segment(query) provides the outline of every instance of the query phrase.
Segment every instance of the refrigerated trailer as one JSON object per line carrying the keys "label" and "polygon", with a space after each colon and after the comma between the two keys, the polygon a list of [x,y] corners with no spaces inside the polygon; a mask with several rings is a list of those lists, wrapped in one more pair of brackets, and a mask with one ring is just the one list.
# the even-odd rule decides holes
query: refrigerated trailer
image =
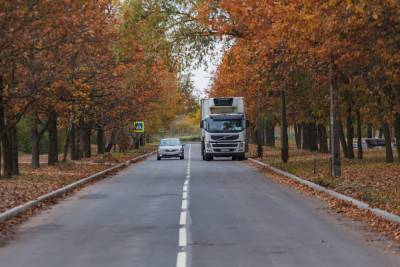
{"label": "refrigerated trailer", "polygon": [[241,160],[245,159],[245,150],[246,130],[248,123],[246,119],[244,101],[243,97],[225,97],[221,98],[210,98],[201,100],[201,117],[200,128],[202,129],[201,140],[201,152],[204,160],[208,161],[213,160],[214,157],[232,157],[233,160]]}

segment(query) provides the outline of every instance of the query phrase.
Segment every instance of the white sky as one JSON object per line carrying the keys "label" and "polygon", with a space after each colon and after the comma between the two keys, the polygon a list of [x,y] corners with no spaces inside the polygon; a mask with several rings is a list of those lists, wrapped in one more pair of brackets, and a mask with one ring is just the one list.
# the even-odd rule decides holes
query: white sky
{"label": "white sky", "polygon": [[[224,46],[224,42],[218,41],[215,45],[214,52],[208,55],[207,64],[207,69],[203,66],[192,70],[193,78],[192,76],[196,90],[201,97],[206,97],[205,92],[212,84],[212,79],[216,70],[218,66],[221,62],[224,54],[229,48],[228,46]],[[233,40],[229,42],[231,47],[233,46],[234,42]]]}
{"label": "white sky", "polygon": [[213,65],[211,67],[210,65],[206,71],[203,67],[193,70],[193,76],[192,78],[196,89],[196,93],[200,95],[202,97],[206,97],[205,92],[211,85],[213,72],[217,66]]}
{"label": "white sky", "polygon": [[206,66],[201,66],[196,69],[192,69],[191,71],[193,75],[192,78],[196,89],[196,93],[200,95],[201,97],[205,97],[205,91],[211,86],[212,82],[213,75],[221,61],[223,54],[223,49],[222,44],[218,43],[217,42],[216,50],[215,50],[213,55],[209,55],[209,59],[207,61],[207,68],[204,67]]}

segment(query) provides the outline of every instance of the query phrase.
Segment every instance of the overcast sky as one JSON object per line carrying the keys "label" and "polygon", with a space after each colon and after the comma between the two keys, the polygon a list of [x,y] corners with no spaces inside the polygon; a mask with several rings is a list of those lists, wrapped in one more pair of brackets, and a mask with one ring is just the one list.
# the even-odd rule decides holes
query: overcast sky
{"label": "overcast sky", "polygon": [[212,79],[215,71],[222,58],[223,51],[222,49],[222,45],[217,43],[217,47],[216,51],[218,51],[212,55],[209,55],[210,58],[207,61],[207,69],[203,66],[200,67],[191,71],[193,75],[192,79],[193,79],[196,90],[202,97],[206,96],[205,93],[206,89],[208,89],[211,85]]}
{"label": "overcast sky", "polygon": [[207,70],[206,72],[203,67],[195,70],[193,70],[193,79],[196,90],[196,93],[200,94],[203,98],[205,95],[206,88],[207,90],[211,84],[212,78],[212,73],[215,69],[215,66],[210,66]]}

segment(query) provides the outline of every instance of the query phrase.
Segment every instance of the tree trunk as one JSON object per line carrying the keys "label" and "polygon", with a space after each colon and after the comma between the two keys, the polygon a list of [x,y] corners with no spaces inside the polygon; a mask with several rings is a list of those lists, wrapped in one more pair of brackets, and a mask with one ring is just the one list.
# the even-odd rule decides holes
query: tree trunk
{"label": "tree trunk", "polygon": [[[10,146],[9,137],[8,133],[6,133],[1,136],[0,137],[2,145],[3,171],[3,175],[6,177],[12,177],[12,155],[10,150]],[[5,109],[3,99],[3,91],[4,89],[3,78],[0,74],[0,132],[3,132],[6,128]]]}
{"label": "tree trunk", "polygon": [[275,123],[274,123],[272,118],[267,118],[265,127],[266,135],[265,137],[266,141],[266,145],[271,147],[275,147]]}
{"label": "tree trunk", "polygon": [[72,123],[70,136],[71,154],[71,160],[77,160],[79,159],[77,146],[77,142],[76,131],[77,133],[76,124],[74,123]]}
{"label": "tree trunk", "polygon": [[302,149],[310,149],[310,134],[308,124],[302,122],[301,129],[302,135],[301,133],[302,141]]}
{"label": "tree trunk", "polygon": [[47,126],[49,142],[48,147],[48,163],[49,165],[53,165],[57,163],[58,161],[58,141],[57,120],[57,114],[54,110],[50,110],[48,116],[48,124]]}
{"label": "tree trunk", "polygon": [[102,126],[99,126],[98,130],[97,128],[97,154],[104,154],[105,151],[103,150],[105,149],[104,144],[104,128]]}
{"label": "tree trunk", "polygon": [[36,116],[33,116],[31,122],[31,158],[32,156],[31,164],[32,168],[36,169],[41,167],[40,166],[40,135],[38,129],[38,122]]}
{"label": "tree trunk", "polygon": [[379,133],[378,137],[381,138],[383,138],[384,132],[382,131],[384,131],[382,127],[379,128]]}
{"label": "tree trunk", "polygon": [[347,144],[348,153],[347,154],[349,159],[354,159],[354,152],[353,145],[354,131],[352,115],[352,110],[350,106],[348,109],[348,111],[346,123]]}
{"label": "tree trunk", "polygon": [[390,128],[388,124],[389,123],[383,122],[382,125],[382,130],[385,141],[386,151],[386,162],[388,163],[392,163],[394,162],[393,155],[391,140],[391,137]]}
{"label": "tree trunk", "polygon": [[331,152],[331,175],[334,177],[341,177],[341,169],[340,148],[339,141],[340,137],[340,133],[341,123],[339,122],[338,109],[338,96],[337,79],[337,75],[336,66],[333,57],[330,66],[330,132],[331,136],[330,140]]}
{"label": "tree trunk", "polygon": [[262,123],[263,119],[262,119],[260,114],[258,114],[256,120],[256,126],[255,135],[257,147],[257,156],[260,158],[264,157],[263,156],[263,127]]}
{"label": "tree trunk", "polygon": [[16,125],[15,125],[11,128],[10,133],[11,148],[12,154],[12,174],[15,175],[19,175],[19,168],[18,149],[17,128]]}
{"label": "tree trunk", "polygon": [[371,124],[368,124],[367,127],[367,138],[372,138],[373,136],[373,129]]}
{"label": "tree trunk", "polygon": [[362,159],[363,157],[362,137],[362,130],[361,119],[361,115],[359,110],[358,109],[356,114],[357,126],[357,145],[358,149],[357,154],[358,159]]}
{"label": "tree trunk", "polygon": [[[3,78],[0,74],[0,132],[4,132],[3,131],[5,127],[4,116],[5,115],[4,112],[3,93]],[[4,137],[0,136],[0,177],[2,176],[3,172],[2,173],[3,167],[3,147],[2,149],[3,138]]]}
{"label": "tree trunk", "polygon": [[295,133],[295,137],[296,145],[297,149],[301,149],[301,125],[297,123],[295,123],[294,128]]}
{"label": "tree trunk", "polygon": [[144,136],[143,134],[140,134],[140,146],[144,146],[145,145],[145,141]]}
{"label": "tree trunk", "polygon": [[7,177],[12,177],[12,171],[13,161],[12,156],[11,143],[10,141],[8,132],[6,132],[3,136],[2,140],[3,150],[3,168],[4,176]]}
{"label": "tree trunk", "polygon": [[312,151],[317,151],[318,147],[317,146],[317,128],[315,123],[310,123],[308,124],[309,138],[309,150]]}
{"label": "tree trunk", "polygon": [[344,155],[347,158],[349,158],[348,151],[348,145],[347,145],[345,137],[341,120],[339,120],[338,125],[340,137],[340,141]]}
{"label": "tree trunk", "polygon": [[83,144],[82,143],[83,153],[83,157],[88,158],[92,157],[91,156],[91,127],[88,125],[84,125],[84,127],[82,130],[82,134],[83,134],[82,138]]}
{"label": "tree trunk", "polygon": [[280,102],[281,132],[281,158],[284,163],[288,162],[289,157],[288,136],[287,126],[286,109],[286,104],[285,93],[282,89],[280,95],[281,104]]}
{"label": "tree trunk", "polygon": [[71,129],[70,124],[66,130],[66,137],[63,149],[63,157],[62,162],[66,162],[67,160],[68,152],[70,144],[71,133]]}
{"label": "tree trunk", "polygon": [[396,145],[398,157],[398,161],[400,162],[400,113],[396,113],[395,118],[395,129]]}
{"label": "tree trunk", "polygon": [[78,160],[82,159],[83,157],[84,136],[83,122],[82,119],[80,119],[78,125],[77,132],[77,137],[76,139],[77,143],[77,148]]}
{"label": "tree trunk", "polygon": [[327,141],[328,141],[327,131],[325,125],[321,124],[318,125],[319,144],[319,151],[322,153],[328,153],[329,151],[328,145]]}
{"label": "tree trunk", "polygon": [[[140,147],[139,137],[140,136],[136,135],[134,141],[134,147],[135,149],[139,149]],[[256,141],[257,143],[257,140]]]}
{"label": "tree trunk", "polygon": [[110,153],[115,143],[116,134],[116,130],[114,128],[111,133],[111,135],[108,143],[105,149],[105,152]]}

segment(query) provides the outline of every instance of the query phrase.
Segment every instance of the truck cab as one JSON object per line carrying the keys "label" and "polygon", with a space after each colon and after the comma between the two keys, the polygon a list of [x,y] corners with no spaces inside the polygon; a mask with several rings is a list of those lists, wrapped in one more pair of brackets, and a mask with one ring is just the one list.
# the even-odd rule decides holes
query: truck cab
{"label": "truck cab", "polygon": [[218,98],[202,99],[201,104],[201,119],[200,126],[202,130],[202,135],[201,139],[202,145],[202,152],[203,160],[211,160],[215,157],[232,157],[233,160],[241,160],[245,159],[245,144],[247,123],[244,110],[244,102],[242,97],[229,97],[227,98]]}

